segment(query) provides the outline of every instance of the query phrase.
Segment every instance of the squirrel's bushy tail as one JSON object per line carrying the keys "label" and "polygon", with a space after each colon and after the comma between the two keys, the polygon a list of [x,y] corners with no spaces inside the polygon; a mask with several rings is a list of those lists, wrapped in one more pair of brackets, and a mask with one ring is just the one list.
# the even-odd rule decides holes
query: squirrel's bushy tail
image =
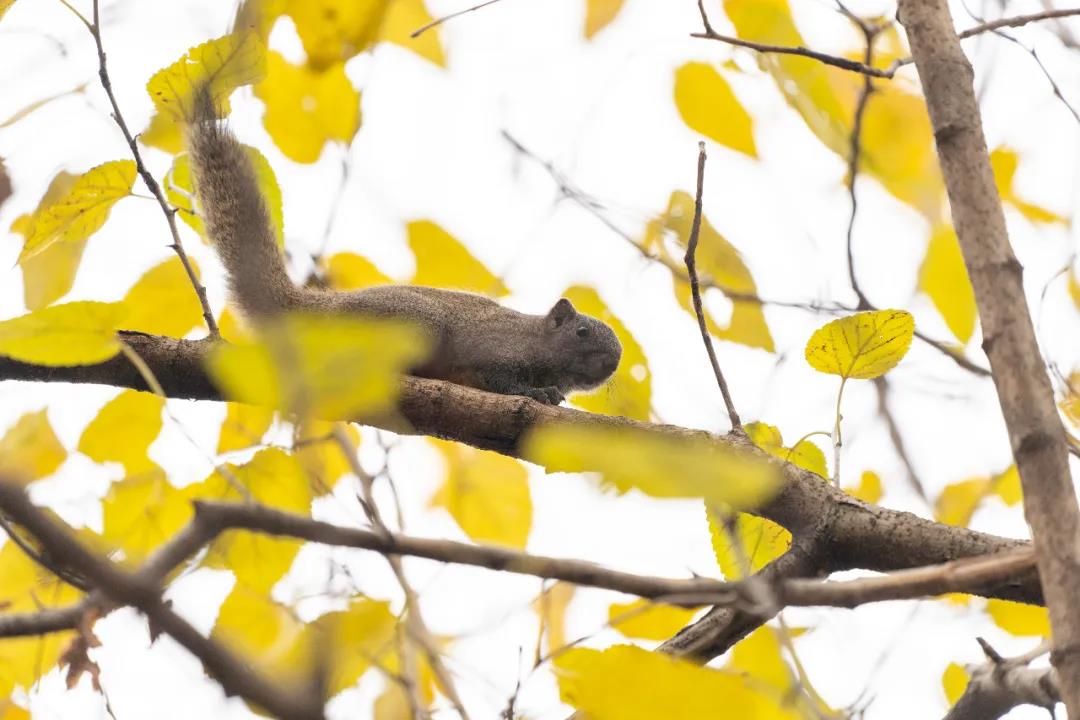
{"label": "squirrel's bushy tail", "polygon": [[288,277],[281,252],[278,248],[268,209],[258,187],[254,170],[247,151],[216,115],[213,102],[208,92],[202,91],[196,97],[192,119],[187,130],[187,140],[195,186],[207,235],[214,246],[228,273],[231,292],[240,309],[253,321],[271,318],[297,305],[299,291]]}

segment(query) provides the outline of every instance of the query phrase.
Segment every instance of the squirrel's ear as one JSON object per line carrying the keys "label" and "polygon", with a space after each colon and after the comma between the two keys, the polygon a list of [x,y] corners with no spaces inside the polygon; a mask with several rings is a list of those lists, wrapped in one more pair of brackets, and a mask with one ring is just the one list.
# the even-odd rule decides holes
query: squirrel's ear
{"label": "squirrel's ear", "polygon": [[567,320],[573,317],[577,314],[575,309],[571,302],[565,298],[560,298],[551,309],[547,315],[548,323],[553,327],[558,328]]}

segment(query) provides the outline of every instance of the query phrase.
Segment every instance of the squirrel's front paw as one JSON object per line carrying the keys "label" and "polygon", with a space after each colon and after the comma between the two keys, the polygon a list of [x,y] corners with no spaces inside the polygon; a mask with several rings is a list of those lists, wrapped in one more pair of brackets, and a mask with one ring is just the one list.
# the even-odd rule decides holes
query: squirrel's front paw
{"label": "squirrel's front paw", "polygon": [[554,386],[538,388],[530,388],[523,392],[522,394],[527,396],[544,404],[558,405],[566,399],[561,392]]}

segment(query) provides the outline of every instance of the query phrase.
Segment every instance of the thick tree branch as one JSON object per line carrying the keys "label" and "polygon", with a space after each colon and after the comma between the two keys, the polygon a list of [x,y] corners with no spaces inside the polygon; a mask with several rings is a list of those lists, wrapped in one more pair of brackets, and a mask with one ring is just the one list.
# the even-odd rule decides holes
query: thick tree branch
{"label": "thick tree branch", "polygon": [[1080,619],[1072,605],[1080,594],[1080,512],[1068,466],[1066,442],[1032,324],[1023,285],[1023,271],[1010,246],[1002,207],[992,172],[973,83],[973,71],[960,46],[946,0],[900,0],[898,17],[906,29],[924,91],[955,225],[983,327],[983,347],[989,359],[1011,445],[1022,482],[1026,520],[1031,525],[1056,648],[1051,656],[1061,681],[1063,697],[1071,716],[1080,717]]}

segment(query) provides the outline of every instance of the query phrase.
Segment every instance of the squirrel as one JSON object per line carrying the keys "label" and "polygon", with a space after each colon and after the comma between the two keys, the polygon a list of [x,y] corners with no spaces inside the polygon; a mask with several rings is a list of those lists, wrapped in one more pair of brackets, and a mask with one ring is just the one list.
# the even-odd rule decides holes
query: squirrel
{"label": "squirrel", "polygon": [[186,137],[197,197],[207,235],[227,270],[230,292],[242,313],[257,326],[290,311],[399,319],[420,325],[432,335],[436,348],[426,361],[410,370],[411,374],[460,384],[500,394],[522,395],[547,404],[560,404],[568,392],[598,388],[614,373],[621,356],[621,345],[612,329],[600,320],[577,312],[569,300],[561,297],[545,315],[525,314],[502,306],[488,298],[472,293],[409,285],[385,285],[347,292],[297,286],[290,280],[247,152],[218,116],[208,93],[204,91],[194,104],[193,118],[187,127]]}

